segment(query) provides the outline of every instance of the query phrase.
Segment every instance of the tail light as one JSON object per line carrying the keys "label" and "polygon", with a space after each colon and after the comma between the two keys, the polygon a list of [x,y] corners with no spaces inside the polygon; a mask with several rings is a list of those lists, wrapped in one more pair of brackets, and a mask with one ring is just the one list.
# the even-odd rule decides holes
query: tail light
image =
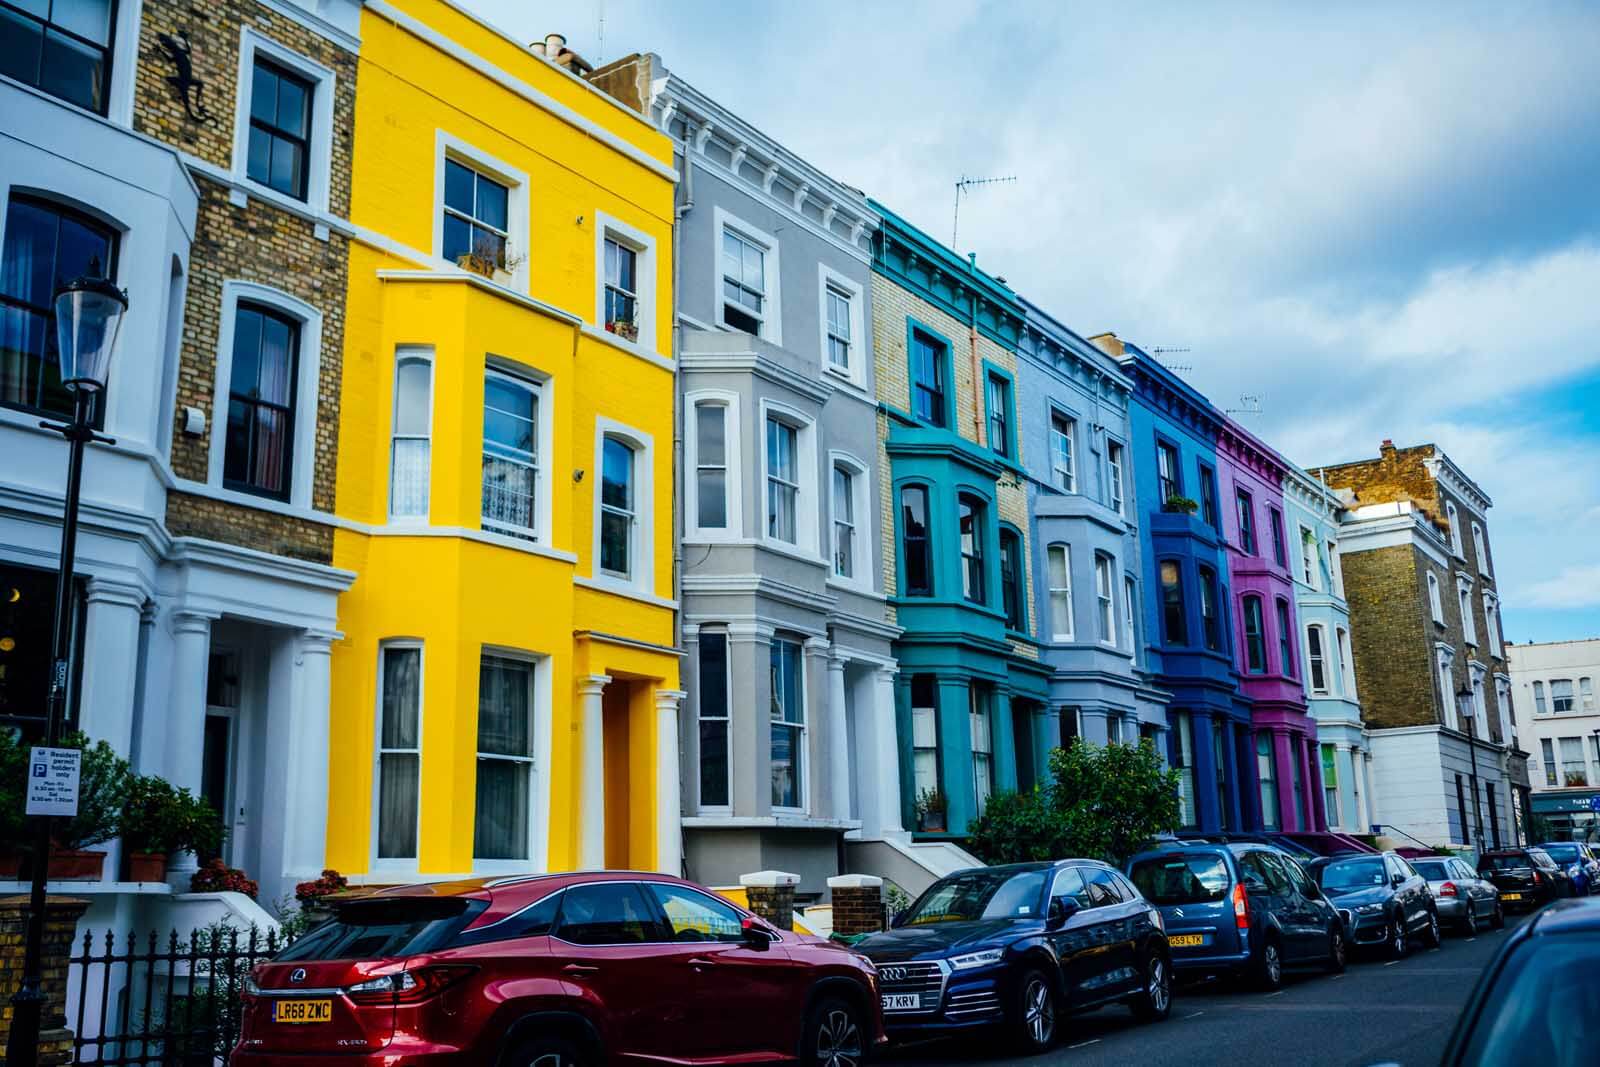
{"label": "tail light", "polygon": [[412,1004],[425,1001],[465,978],[475,971],[476,967],[464,965],[437,965],[418,968],[376,978],[349,987],[344,991],[351,1001],[360,1004],[379,1004],[383,1003]]}
{"label": "tail light", "polygon": [[1439,893],[1440,897],[1457,897],[1457,888],[1453,882],[1446,881],[1441,887]]}
{"label": "tail light", "polygon": [[1542,881],[1541,874],[1536,870],[1532,872],[1532,883],[1535,885],[1539,885]]}
{"label": "tail light", "polygon": [[1248,899],[1248,895],[1244,885],[1241,881],[1235,885],[1232,894],[1233,907],[1237,928],[1243,930],[1248,929],[1250,924]]}

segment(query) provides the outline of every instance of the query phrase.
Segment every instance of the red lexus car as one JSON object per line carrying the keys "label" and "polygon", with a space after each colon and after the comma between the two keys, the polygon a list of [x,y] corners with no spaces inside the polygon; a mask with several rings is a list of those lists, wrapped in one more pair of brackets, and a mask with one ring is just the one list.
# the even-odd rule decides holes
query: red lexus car
{"label": "red lexus car", "polygon": [[690,1060],[709,1064],[783,1060],[834,1067],[857,1067],[883,1038],[875,968],[862,957],[830,942],[779,930],[694,884],[662,875],[626,872],[589,872],[461,881],[389,888],[341,899],[332,918],[253,971],[245,988],[241,1039],[230,1062],[236,1067],[292,1063],[300,1067],[376,1067],[380,1065],[519,1067],[592,1067],[619,1061]]}

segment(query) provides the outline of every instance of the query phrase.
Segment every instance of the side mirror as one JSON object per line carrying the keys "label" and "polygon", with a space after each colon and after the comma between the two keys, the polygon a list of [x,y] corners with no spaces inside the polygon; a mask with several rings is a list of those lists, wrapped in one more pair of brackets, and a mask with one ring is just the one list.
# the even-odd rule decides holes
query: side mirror
{"label": "side mirror", "polygon": [[1050,899],[1046,920],[1047,929],[1054,930],[1062,928],[1079,909],[1077,901],[1069,897],[1054,897]]}
{"label": "side mirror", "polygon": [[746,947],[754,951],[769,951],[772,941],[771,936],[752,918],[746,917],[741,920],[741,932],[743,941]]}
{"label": "side mirror", "polygon": [[1405,876],[1401,873],[1397,872],[1391,875],[1391,884],[1397,887],[1405,883]]}

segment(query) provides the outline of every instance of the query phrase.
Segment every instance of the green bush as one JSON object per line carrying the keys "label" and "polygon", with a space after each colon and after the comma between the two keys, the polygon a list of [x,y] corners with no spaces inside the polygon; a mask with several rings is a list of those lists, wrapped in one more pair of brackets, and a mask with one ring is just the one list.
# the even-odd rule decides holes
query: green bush
{"label": "green bush", "polygon": [[1024,794],[1004,793],[989,798],[984,814],[969,827],[970,849],[989,864],[1080,857],[1100,859],[1118,866],[1149,845],[1159,833],[1171,831],[1179,824],[1178,773],[1164,769],[1153,744],[1096,746],[1076,738],[1069,748],[1053,750],[1050,760],[1052,783]]}
{"label": "green bush", "polygon": [[82,753],[80,772],[80,792],[77,816],[55,820],[53,827],[53,838],[57,847],[64,850],[80,850],[109,840],[119,834],[121,811],[129,788],[130,765],[104,741],[93,742],[81,732],[74,732],[63,738],[58,747],[80,749]]}
{"label": "green bush", "polygon": [[136,852],[168,854],[180,851],[191,851],[203,859],[211,858],[220,851],[224,833],[220,818],[208,802],[172,785],[160,777],[135,775],[131,777],[121,815],[121,833],[128,850]]}

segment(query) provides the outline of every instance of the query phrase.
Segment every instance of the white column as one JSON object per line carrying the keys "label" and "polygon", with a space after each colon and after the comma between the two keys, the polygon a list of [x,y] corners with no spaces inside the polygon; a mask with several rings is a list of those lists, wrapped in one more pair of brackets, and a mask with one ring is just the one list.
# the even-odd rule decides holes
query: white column
{"label": "white column", "polygon": [[[203,612],[178,609],[170,619],[174,642],[167,716],[147,713],[141,750],[146,773],[158,773],[176,787],[185,788],[198,797],[201,785],[211,622],[218,616]],[[189,875],[198,867],[193,853],[181,853],[169,867],[169,882],[187,891]]]}
{"label": "white column", "polygon": [[287,750],[279,754],[287,759],[289,791],[284,804],[284,879],[301,880],[316,876],[323,868],[326,856],[326,828],[328,812],[329,758],[330,651],[332,642],[342,635],[331,631],[307,630],[297,636]]}
{"label": "white column", "polygon": [[1363,753],[1360,761],[1363,778],[1365,801],[1368,809],[1367,828],[1372,824],[1383,820],[1383,811],[1375,791],[1375,777],[1372,773],[1373,758],[1369,750]]}
{"label": "white column", "polygon": [[830,809],[825,815],[837,819],[847,819],[850,813],[850,766],[853,747],[849,732],[846,705],[845,671],[848,661],[836,646],[827,658],[828,702],[826,713],[827,730],[825,748],[830,754],[829,776],[830,782]]}
{"label": "white column", "polygon": [[863,767],[870,766],[872,771],[863,782],[862,796],[872,793],[875,810],[875,826],[863,825],[862,836],[869,839],[902,834],[898,735],[896,723],[895,677],[898,672],[896,666],[884,665],[875,670],[875,699],[871,710],[873,743],[870,764],[863,760]]}
{"label": "white column", "polygon": [[79,707],[79,728],[93,739],[106,741],[121,756],[131,751],[142,608],[146,597],[138,587],[94,578],[87,585],[82,685]]}
{"label": "white column", "polygon": [[602,674],[585,676],[578,682],[581,701],[581,716],[579,865],[581,869],[596,870],[605,868],[605,786],[603,689],[612,679]]}
{"label": "white column", "polygon": [[681,816],[682,812],[679,743],[679,707],[686,693],[678,690],[657,690],[655,696],[657,719],[657,794],[656,798],[657,842],[657,868],[664,873],[680,877],[683,872],[683,860]]}

